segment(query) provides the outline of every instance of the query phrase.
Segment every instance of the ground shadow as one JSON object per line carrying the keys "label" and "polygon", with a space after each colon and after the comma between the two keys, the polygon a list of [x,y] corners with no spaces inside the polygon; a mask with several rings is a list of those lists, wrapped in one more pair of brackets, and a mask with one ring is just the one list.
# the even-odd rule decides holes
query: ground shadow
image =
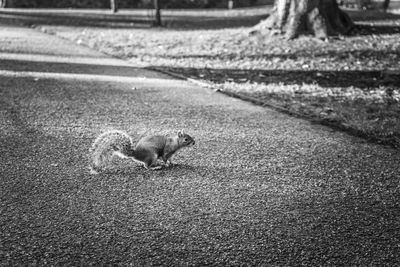
{"label": "ground shadow", "polygon": [[382,34],[386,35],[399,34],[400,32],[400,26],[380,25],[362,25],[358,24],[352,32],[351,34],[354,35],[373,35]]}
{"label": "ground shadow", "polygon": [[400,15],[399,14],[387,13],[379,11],[373,10],[345,10],[346,14],[347,12],[354,21],[363,21],[367,22],[380,21],[385,20],[383,21],[391,20],[400,19]]}
{"label": "ground shadow", "polygon": [[0,22],[9,24],[30,25],[41,24],[63,26],[72,26],[93,27],[116,28],[150,28],[153,22],[150,17],[136,18],[133,17],[128,19],[127,18],[111,17],[106,16],[94,17],[89,15],[76,17],[72,15],[54,14],[28,13],[21,13],[15,12],[17,13],[5,12],[7,13],[0,12]]}
{"label": "ground shadow", "polygon": [[240,17],[218,18],[213,17],[207,18],[182,17],[178,20],[167,20],[163,25],[168,28],[181,29],[190,29],[194,30],[207,29],[235,28],[242,27],[251,27],[255,25],[264,19],[268,17],[268,14],[261,16],[250,16]]}
{"label": "ground shadow", "polygon": [[[154,25],[154,15],[141,15],[123,16],[108,14],[88,14],[84,16],[72,13],[54,13],[44,12],[46,13],[34,12],[30,13],[25,11],[23,12],[0,12],[0,22],[7,23],[16,23],[24,25],[44,24],[48,25],[71,26],[96,27],[119,28],[148,28]],[[202,16],[178,16],[164,15],[162,18],[163,26],[167,28],[190,29],[207,29],[230,28],[252,26],[268,16],[268,14],[264,15],[228,17]]]}
{"label": "ground shadow", "polygon": [[[103,65],[100,63],[83,63],[65,62],[37,61],[22,60],[2,59],[0,62],[0,69],[2,70],[16,72],[32,72],[51,73],[74,74],[99,75],[113,77],[125,77],[130,78],[134,77],[149,78],[159,78],[159,75],[152,72],[147,72],[142,69],[130,66],[110,65]],[[164,78],[169,78],[165,74]]]}
{"label": "ground shadow", "polygon": [[340,71],[299,70],[270,70],[254,69],[250,70],[232,69],[211,69],[181,68],[169,68],[158,67],[156,69],[172,71],[176,73],[184,74],[190,77],[205,79],[217,83],[231,82],[240,83],[245,83],[249,82],[269,84],[273,83],[286,85],[311,84],[316,84],[323,87],[348,87],[353,86],[358,88],[367,89],[373,87],[378,87],[382,85],[399,87],[400,81],[400,76],[395,73],[380,71],[361,71],[356,70]]}

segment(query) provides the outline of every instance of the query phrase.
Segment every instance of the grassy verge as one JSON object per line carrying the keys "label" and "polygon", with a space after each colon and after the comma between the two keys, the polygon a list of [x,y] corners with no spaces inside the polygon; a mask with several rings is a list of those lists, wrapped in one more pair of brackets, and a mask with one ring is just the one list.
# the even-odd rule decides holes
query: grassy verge
{"label": "grassy verge", "polygon": [[[41,26],[42,30],[92,47],[109,54],[130,60],[134,65],[170,71],[193,78],[204,80],[220,91],[250,99],[255,99],[261,103],[344,130],[371,140],[400,147],[400,42],[400,16],[375,13],[364,13],[350,12],[358,25],[355,35],[334,39],[328,43],[306,37],[291,42],[278,38],[266,40],[258,36],[249,38],[246,33],[249,26],[225,28],[229,24],[226,19],[221,22],[222,28],[214,21],[193,25],[182,23],[166,28],[140,29],[106,29],[82,27]],[[251,24],[246,17],[246,25]]]}

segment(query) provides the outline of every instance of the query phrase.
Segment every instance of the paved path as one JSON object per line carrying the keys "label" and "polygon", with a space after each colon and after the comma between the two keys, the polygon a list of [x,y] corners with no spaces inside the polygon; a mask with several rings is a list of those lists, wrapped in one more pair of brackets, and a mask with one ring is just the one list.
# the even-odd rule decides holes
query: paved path
{"label": "paved path", "polygon": [[[0,266],[41,265],[163,265],[168,266],[191,265],[323,265],[376,265],[400,265],[400,219],[399,152],[317,125],[243,102],[158,73],[132,68],[122,61],[110,58],[94,51],[30,29],[1,25],[0,33]],[[89,175],[86,158],[92,140],[101,132],[113,128],[123,129],[135,138],[151,129],[155,131],[176,131],[183,128],[195,137],[197,146],[180,152],[175,158],[175,168],[150,172],[135,164],[120,160],[106,173],[97,176]]]}

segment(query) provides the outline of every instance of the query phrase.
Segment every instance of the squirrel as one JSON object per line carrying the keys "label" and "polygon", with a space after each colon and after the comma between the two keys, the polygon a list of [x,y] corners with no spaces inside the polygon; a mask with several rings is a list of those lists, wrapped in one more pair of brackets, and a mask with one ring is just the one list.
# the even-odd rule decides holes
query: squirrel
{"label": "squirrel", "polygon": [[96,138],[92,146],[90,156],[91,173],[96,174],[109,164],[114,155],[124,158],[130,158],[137,162],[142,163],[145,168],[154,170],[162,168],[162,166],[157,164],[157,159],[161,158],[166,166],[171,166],[172,164],[170,159],[172,155],[182,148],[192,146],[195,144],[195,140],[187,134],[185,134],[183,130],[174,135],[152,135],[141,138],[135,146],[129,134],[119,130],[111,130],[113,131],[104,132]]}

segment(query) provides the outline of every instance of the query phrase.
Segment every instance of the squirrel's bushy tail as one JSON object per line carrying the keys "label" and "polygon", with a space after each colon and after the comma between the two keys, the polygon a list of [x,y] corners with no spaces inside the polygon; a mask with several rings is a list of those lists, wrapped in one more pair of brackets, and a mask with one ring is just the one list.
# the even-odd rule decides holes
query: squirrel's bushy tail
{"label": "squirrel's bushy tail", "polygon": [[130,156],[133,151],[133,144],[131,139],[129,135],[124,132],[116,130],[112,130],[104,133],[97,137],[93,143],[90,152],[90,163],[91,173],[95,174],[107,167],[111,161],[114,155],[125,156]]}

